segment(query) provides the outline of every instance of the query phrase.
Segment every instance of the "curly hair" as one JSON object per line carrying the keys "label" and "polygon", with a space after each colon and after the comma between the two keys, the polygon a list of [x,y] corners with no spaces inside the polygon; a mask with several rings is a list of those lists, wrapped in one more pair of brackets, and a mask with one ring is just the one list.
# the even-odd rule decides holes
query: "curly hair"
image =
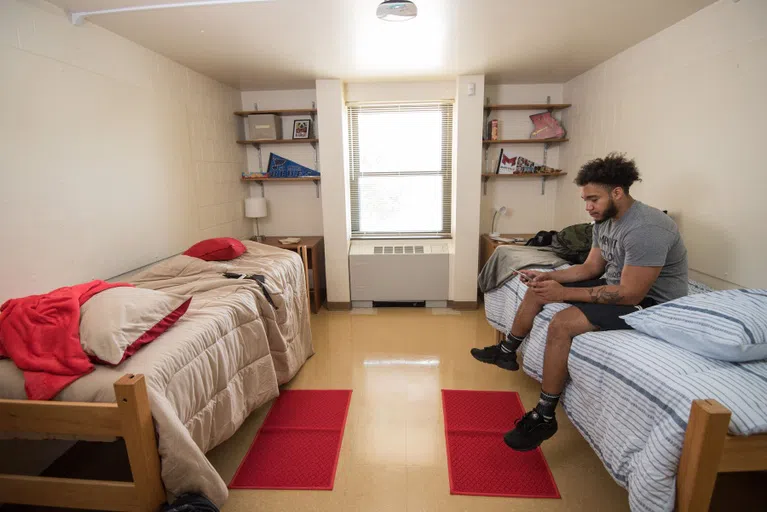
{"label": "curly hair", "polygon": [[584,186],[588,184],[597,184],[609,187],[609,188],[622,187],[625,193],[628,193],[630,186],[637,181],[642,181],[638,170],[633,159],[626,159],[623,153],[610,152],[605,158],[600,158],[594,159],[584,164],[578,173],[575,182],[578,186]]}

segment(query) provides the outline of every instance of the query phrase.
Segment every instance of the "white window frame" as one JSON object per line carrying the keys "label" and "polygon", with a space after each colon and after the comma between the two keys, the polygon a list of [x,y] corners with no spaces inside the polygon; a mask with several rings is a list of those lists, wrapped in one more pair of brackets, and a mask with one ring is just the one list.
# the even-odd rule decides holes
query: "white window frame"
{"label": "white window frame", "polygon": [[[347,105],[349,140],[350,174],[351,239],[395,239],[451,238],[452,208],[453,144],[453,101],[436,101],[432,102],[404,103],[351,103]],[[368,173],[372,177],[398,177],[409,178],[419,176],[442,176],[442,230],[432,232],[410,232],[406,231],[390,232],[365,232],[360,230],[359,177],[366,175],[360,170],[358,130],[358,115],[363,112],[423,110],[432,109],[441,111],[443,116],[441,137],[442,143],[441,169],[436,171],[412,172],[401,173],[397,171]]]}

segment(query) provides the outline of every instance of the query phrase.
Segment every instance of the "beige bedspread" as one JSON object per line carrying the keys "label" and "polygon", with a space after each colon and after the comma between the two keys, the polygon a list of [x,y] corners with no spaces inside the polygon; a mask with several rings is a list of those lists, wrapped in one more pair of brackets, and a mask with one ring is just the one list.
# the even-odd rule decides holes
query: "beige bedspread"
{"label": "beige bedspread", "polygon": [[256,273],[266,276],[266,287],[278,309],[269,308],[265,298],[260,295],[262,314],[267,331],[267,335],[279,385],[285,383],[292,379],[304,363],[314,352],[311,333],[309,301],[307,293],[303,264],[299,256],[294,252],[250,241],[243,241],[248,250],[244,255],[228,263],[233,271],[242,272],[249,274]]}
{"label": "beige bedspread", "polygon": [[[281,382],[289,380],[313,352],[305,288],[300,257],[288,252],[248,242],[249,253],[231,262],[208,262],[185,256],[175,256],[130,278],[135,285],[194,297],[186,314],[168,331],[115,368],[100,366],[92,373],[76,381],[61,392],[55,399],[65,401],[114,402],[113,383],[124,373],[143,373],[146,377],[153,416],[156,424],[164,485],[170,493],[197,492],[205,494],[220,506],[228,495],[226,485],[203,454],[231,436],[253,410],[278,395],[277,375]],[[25,398],[22,373],[7,359],[0,362],[0,398]],[[236,267],[260,272],[267,277],[266,285],[277,307],[276,312],[267,301],[257,283],[224,278],[221,273]],[[273,359],[281,370],[276,371]]]}

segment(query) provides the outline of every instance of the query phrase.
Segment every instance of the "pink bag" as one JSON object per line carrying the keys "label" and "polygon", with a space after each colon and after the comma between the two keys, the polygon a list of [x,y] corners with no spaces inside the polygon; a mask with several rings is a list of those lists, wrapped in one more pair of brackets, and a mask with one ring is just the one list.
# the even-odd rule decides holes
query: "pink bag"
{"label": "pink bag", "polygon": [[534,125],[534,129],[530,136],[531,139],[541,139],[564,138],[566,132],[559,122],[551,114],[551,112],[544,112],[537,114],[531,115],[530,118]]}

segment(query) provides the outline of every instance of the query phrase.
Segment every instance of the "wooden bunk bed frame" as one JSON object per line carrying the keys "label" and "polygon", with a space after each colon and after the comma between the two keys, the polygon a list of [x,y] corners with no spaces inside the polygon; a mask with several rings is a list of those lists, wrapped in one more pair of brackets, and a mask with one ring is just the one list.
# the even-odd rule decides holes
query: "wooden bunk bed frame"
{"label": "wooden bunk bed frame", "polygon": [[32,433],[108,437],[123,437],[134,482],[127,482],[0,474],[0,503],[4,503],[128,512],[156,512],[167,499],[161,478],[160,461],[144,375],[125,375],[114,384],[116,403],[91,403],[0,399],[0,432],[15,433]]}
{"label": "wooden bunk bed frame", "polygon": [[[690,413],[677,475],[676,510],[680,512],[705,512],[709,510],[717,475],[719,473],[767,471],[767,434],[760,434],[749,436],[732,436],[727,433],[732,412],[715,400],[693,400]],[[495,331],[497,344],[506,336],[499,331]]]}

